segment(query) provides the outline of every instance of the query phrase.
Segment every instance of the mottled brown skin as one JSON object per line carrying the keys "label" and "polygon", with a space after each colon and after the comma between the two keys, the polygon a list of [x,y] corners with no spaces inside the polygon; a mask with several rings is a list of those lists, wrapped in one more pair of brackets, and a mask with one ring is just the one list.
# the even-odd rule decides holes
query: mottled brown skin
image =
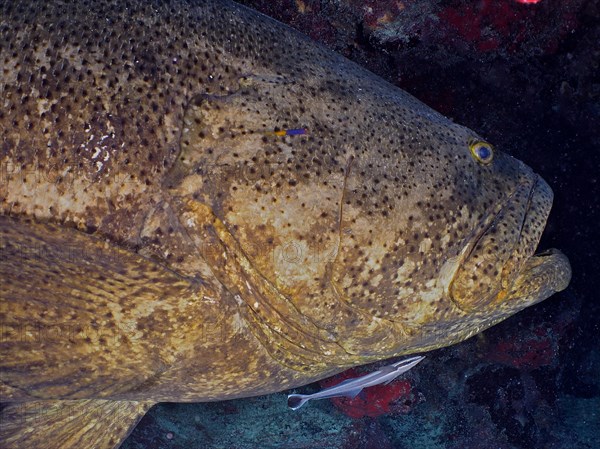
{"label": "mottled brown skin", "polygon": [[[273,20],[226,1],[40,1],[0,2],[0,159],[1,301],[0,390],[3,401],[114,400],[143,405],[125,416],[140,415],[152,402],[213,400],[263,394],[305,384],[353,365],[444,346],[464,339],[567,286],[570,276],[568,260],[556,250],[533,256],[551,206],[552,192],[546,183],[521,162],[497,150],[489,165],[475,159],[469,145],[483,139],[370,73]],[[274,130],[306,128],[304,136],[276,136]],[[15,427],[9,437],[16,442],[24,433]]]}

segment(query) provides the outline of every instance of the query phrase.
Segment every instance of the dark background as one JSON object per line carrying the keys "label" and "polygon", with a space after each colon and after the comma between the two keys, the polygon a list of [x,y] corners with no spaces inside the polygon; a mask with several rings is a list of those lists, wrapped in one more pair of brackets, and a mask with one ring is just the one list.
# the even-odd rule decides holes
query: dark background
{"label": "dark background", "polygon": [[[600,274],[598,268],[600,229],[600,8],[597,1],[544,0],[526,4],[513,0],[422,1],[330,0],[246,0],[242,2],[298,29],[409,92],[452,119],[478,132],[494,145],[532,166],[551,186],[555,192],[554,206],[539,248],[559,247],[572,261],[573,279],[568,289],[459,345],[433,352],[409,377],[410,394],[403,393],[387,402],[389,410],[380,414],[372,408],[378,399],[363,397],[354,403],[344,401],[311,403],[302,414],[285,409],[285,395],[209,404],[187,405],[164,404],[154,408],[129,438],[124,447],[341,448],[551,448],[600,448]],[[316,391],[318,386],[310,386],[302,391]]]}

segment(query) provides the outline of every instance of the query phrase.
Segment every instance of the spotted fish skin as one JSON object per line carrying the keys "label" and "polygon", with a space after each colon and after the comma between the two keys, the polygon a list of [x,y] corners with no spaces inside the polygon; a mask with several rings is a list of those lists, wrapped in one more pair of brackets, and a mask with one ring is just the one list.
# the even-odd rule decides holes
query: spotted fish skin
{"label": "spotted fish skin", "polygon": [[[0,345],[2,399],[12,401],[43,400],[198,401],[258,395],[301,385],[353,366],[384,358],[427,350],[458,342],[565,288],[571,276],[567,258],[556,250],[533,255],[553,202],[551,188],[525,164],[494,148],[492,161],[480,161],[471,149],[483,138],[436,112],[407,93],[272,19],[228,1],[22,1],[0,2],[0,228],[2,235],[0,318],[6,332]],[[36,344],[19,332],[33,321],[43,329],[69,322],[69,342],[54,338]],[[9,437],[18,442],[22,435],[18,429]]]}

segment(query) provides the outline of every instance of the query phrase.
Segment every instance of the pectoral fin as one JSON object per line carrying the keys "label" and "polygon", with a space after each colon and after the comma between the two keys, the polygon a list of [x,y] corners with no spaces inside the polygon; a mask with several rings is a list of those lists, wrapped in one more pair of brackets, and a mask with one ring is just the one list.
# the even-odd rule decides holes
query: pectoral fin
{"label": "pectoral fin", "polygon": [[171,368],[177,360],[187,357],[202,331],[203,318],[214,311],[202,300],[205,287],[193,284],[162,266],[109,242],[71,228],[0,215],[0,395],[5,403],[41,399],[85,399],[90,398],[149,399],[150,387],[155,387],[163,373]]}
{"label": "pectoral fin", "polygon": [[362,387],[358,387],[358,388],[352,390],[346,391],[348,392],[343,393],[343,396],[353,399],[360,394],[360,393],[363,389]]}
{"label": "pectoral fin", "polygon": [[83,448],[106,449],[118,448],[153,403],[149,402],[115,401],[105,400],[71,400],[67,401],[38,401],[6,404],[0,413],[0,444],[3,449],[79,449]]}

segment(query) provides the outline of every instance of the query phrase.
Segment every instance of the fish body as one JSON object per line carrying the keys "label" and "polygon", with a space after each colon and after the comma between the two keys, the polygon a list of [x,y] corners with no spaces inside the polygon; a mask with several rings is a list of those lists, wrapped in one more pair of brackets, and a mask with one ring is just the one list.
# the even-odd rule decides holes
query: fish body
{"label": "fish body", "polygon": [[416,356],[385,366],[378,370],[356,378],[346,380],[334,386],[322,390],[316,393],[307,395],[297,394],[288,395],[288,407],[294,410],[297,410],[310,400],[323,399],[343,396],[351,398],[355,397],[365,388],[381,384],[387,384],[403,373],[420,363],[425,358],[422,356]]}
{"label": "fish body", "polygon": [[0,330],[0,396],[3,403],[0,438],[3,447],[117,447],[146,410],[157,401],[209,401],[265,394],[303,385],[360,364],[445,346],[462,340],[565,288],[571,276],[567,258],[556,250],[534,253],[552,203],[552,190],[533,170],[389,83],[272,19],[226,0],[145,0],[45,1],[24,0],[0,2]]}

